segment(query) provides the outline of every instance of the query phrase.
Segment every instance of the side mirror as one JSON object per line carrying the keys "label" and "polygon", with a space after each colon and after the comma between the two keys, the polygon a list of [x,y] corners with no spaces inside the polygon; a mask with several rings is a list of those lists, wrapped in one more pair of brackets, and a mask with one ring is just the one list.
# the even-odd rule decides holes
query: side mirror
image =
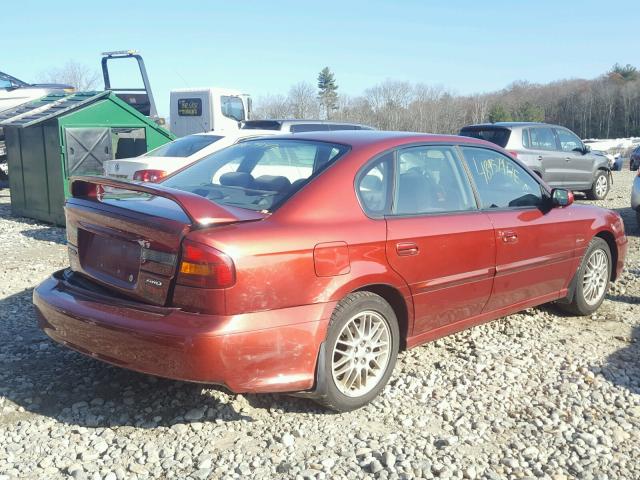
{"label": "side mirror", "polygon": [[574,196],[572,192],[568,190],[564,189],[556,188],[558,189],[553,189],[551,193],[552,197],[552,203],[554,207],[566,207],[570,205],[574,202]]}

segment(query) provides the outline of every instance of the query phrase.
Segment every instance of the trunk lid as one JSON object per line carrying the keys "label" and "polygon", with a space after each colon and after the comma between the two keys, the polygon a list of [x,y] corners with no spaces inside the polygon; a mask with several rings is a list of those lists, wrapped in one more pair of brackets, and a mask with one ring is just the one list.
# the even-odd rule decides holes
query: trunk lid
{"label": "trunk lid", "polygon": [[118,293],[137,300],[156,305],[167,305],[177,270],[182,241],[191,230],[212,226],[263,219],[266,215],[259,212],[221,206],[195,194],[168,188],[158,184],[137,184],[101,177],[73,177],[71,181],[71,195],[65,205],[70,263],[73,270]]}

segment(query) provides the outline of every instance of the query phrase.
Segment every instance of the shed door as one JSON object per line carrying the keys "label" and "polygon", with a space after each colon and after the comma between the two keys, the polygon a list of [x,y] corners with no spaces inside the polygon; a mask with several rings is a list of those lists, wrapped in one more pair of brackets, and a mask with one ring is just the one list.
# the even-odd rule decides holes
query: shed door
{"label": "shed door", "polygon": [[73,175],[104,175],[103,161],[113,159],[112,149],[112,145],[110,128],[95,128],[65,128],[66,160],[66,176],[69,177]]}

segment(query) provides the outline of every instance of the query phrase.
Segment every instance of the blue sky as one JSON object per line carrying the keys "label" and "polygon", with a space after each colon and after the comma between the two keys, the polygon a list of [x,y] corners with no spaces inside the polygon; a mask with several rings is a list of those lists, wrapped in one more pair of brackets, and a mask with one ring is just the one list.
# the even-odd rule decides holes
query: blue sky
{"label": "blue sky", "polygon": [[334,72],[341,92],[353,95],[388,78],[441,85],[463,94],[497,90],[518,79],[541,82],[564,78],[593,78],[607,70],[616,62],[640,65],[640,1],[565,1],[557,0],[517,1],[347,1],[191,1],[92,1],[67,0],[60,2],[25,0],[4,3],[0,15],[1,48],[0,69],[26,81],[37,81],[43,72],[73,59],[98,70],[101,51],[135,48],[143,54],[160,113],[167,115],[169,92],[172,88],[217,86],[241,89],[256,98],[269,93],[285,93],[292,84],[304,80],[315,82],[319,69],[328,65]]}

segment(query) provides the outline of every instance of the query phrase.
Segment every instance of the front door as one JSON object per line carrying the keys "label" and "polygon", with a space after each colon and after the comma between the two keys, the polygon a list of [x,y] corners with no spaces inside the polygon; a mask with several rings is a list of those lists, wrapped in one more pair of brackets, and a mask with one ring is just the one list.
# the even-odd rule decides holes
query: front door
{"label": "front door", "polygon": [[581,189],[587,189],[591,186],[593,179],[593,160],[592,156],[584,153],[584,146],[581,140],[574,134],[568,130],[561,128],[556,128],[560,147],[564,155],[565,165],[565,169],[563,181],[564,186],[568,188]]}
{"label": "front door", "polygon": [[478,210],[470,183],[455,148],[441,145],[426,145],[397,150],[395,160],[395,192],[391,214],[386,217],[387,227],[386,254],[391,267],[403,277],[410,288],[414,303],[415,321],[412,336],[457,322],[481,313],[489,297],[493,282],[495,255],[495,237],[493,227],[487,215]]}
{"label": "front door", "polygon": [[495,227],[496,249],[496,275],[490,300],[483,311],[490,312],[517,305],[539,303],[551,300],[568,284],[571,274],[576,237],[568,212],[558,208],[550,209],[543,208],[543,191],[537,179],[515,161],[494,150],[475,147],[463,147],[462,151],[471,171],[482,207]]}
{"label": "front door", "polygon": [[567,166],[564,153],[557,150],[558,148],[555,133],[551,127],[533,127],[529,129],[529,154],[535,156],[542,166],[543,171],[542,176],[546,183],[553,187],[562,187]]}

